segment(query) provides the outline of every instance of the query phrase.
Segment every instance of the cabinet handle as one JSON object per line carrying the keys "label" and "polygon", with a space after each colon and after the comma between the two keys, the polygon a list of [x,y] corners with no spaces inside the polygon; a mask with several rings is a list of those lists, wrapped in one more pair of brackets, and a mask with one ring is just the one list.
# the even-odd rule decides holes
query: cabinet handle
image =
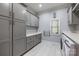
{"label": "cabinet handle", "polygon": [[11,14],[13,14],[12,19],[13,17],[13,25],[15,25],[14,18],[14,12]]}
{"label": "cabinet handle", "polygon": [[66,46],[70,48],[70,46],[66,43],[70,41],[65,40],[65,44],[68,45]]}

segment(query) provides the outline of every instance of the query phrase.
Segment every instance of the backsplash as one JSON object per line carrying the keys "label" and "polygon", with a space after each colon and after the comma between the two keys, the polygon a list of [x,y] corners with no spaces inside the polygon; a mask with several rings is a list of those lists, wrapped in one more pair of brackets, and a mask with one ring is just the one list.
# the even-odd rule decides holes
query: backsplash
{"label": "backsplash", "polygon": [[28,30],[27,29],[26,34],[29,34],[36,33],[36,30]]}
{"label": "backsplash", "polygon": [[26,27],[26,35],[29,34],[36,33],[38,29],[31,27]]}

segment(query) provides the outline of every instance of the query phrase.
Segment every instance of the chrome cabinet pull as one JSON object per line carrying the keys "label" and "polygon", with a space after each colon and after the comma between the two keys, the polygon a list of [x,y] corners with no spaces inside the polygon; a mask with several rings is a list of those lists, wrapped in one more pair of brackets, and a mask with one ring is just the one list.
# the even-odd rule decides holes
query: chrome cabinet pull
{"label": "chrome cabinet pull", "polygon": [[70,46],[66,43],[68,42],[70,42],[66,40],[64,41],[68,48],[69,47],[70,49]]}

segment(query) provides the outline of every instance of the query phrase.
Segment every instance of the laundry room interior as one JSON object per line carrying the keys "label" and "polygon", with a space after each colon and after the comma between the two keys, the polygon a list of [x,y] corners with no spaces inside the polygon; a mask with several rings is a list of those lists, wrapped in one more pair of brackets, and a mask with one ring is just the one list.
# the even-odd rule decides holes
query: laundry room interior
{"label": "laundry room interior", "polygon": [[0,56],[79,56],[79,3],[0,3]]}

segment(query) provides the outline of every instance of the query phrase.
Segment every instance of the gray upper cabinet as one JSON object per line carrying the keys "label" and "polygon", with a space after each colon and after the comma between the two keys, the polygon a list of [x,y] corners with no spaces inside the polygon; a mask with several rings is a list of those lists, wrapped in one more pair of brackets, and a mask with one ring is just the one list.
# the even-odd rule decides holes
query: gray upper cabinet
{"label": "gray upper cabinet", "polygon": [[36,16],[35,18],[35,22],[36,20],[35,25],[35,26],[39,27],[39,20]]}
{"label": "gray upper cabinet", "polygon": [[9,22],[6,18],[6,20],[2,19],[0,19],[0,56],[9,56],[10,54],[10,38],[9,34],[10,36],[10,30],[9,32],[10,29]]}
{"label": "gray upper cabinet", "polygon": [[27,31],[25,30],[26,28],[25,27],[25,23],[22,21],[15,21],[14,26],[14,38],[23,37],[27,37],[25,35],[27,34],[25,32]]}
{"label": "gray upper cabinet", "polygon": [[32,26],[38,27],[39,21],[38,23],[38,18],[35,16],[31,14],[31,26]]}
{"label": "gray upper cabinet", "polygon": [[72,12],[72,7],[68,8],[67,14],[68,16],[68,24],[70,25],[75,24],[79,24],[79,18],[76,14]]}
{"label": "gray upper cabinet", "polygon": [[24,12],[25,14],[25,9],[22,5],[15,3],[14,2],[13,6],[14,18],[20,19],[21,20],[25,20],[24,15],[25,17]]}
{"label": "gray upper cabinet", "polygon": [[38,27],[39,22],[38,18],[27,11],[26,10],[25,16],[26,14],[25,18],[26,16],[26,24],[27,26],[31,26]]}
{"label": "gray upper cabinet", "polygon": [[15,21],[14,27],[13,30],[14,34],[13,32],[13,55],[20,55],[25,52],[26,46],[26,34],[25,27],[25,23],[21,21]]}
{"label": "gray upper cabinet", "polygon": [[30,13],[26,11],[25,16],[26,21],[26,25],[30,26],[31,24],[31,14]]}
{"label": "gray upper cabinet", "polygon": [[31,14],[31,26],[35,26],[35,16]]}
{"label": "gray upper cabinet", "polygon": [[9,8],[10,4],[8,3],[0,3],[0,15],[5,16],[9,16],[9,13],[10,9],[9,11],[10,6]]}

